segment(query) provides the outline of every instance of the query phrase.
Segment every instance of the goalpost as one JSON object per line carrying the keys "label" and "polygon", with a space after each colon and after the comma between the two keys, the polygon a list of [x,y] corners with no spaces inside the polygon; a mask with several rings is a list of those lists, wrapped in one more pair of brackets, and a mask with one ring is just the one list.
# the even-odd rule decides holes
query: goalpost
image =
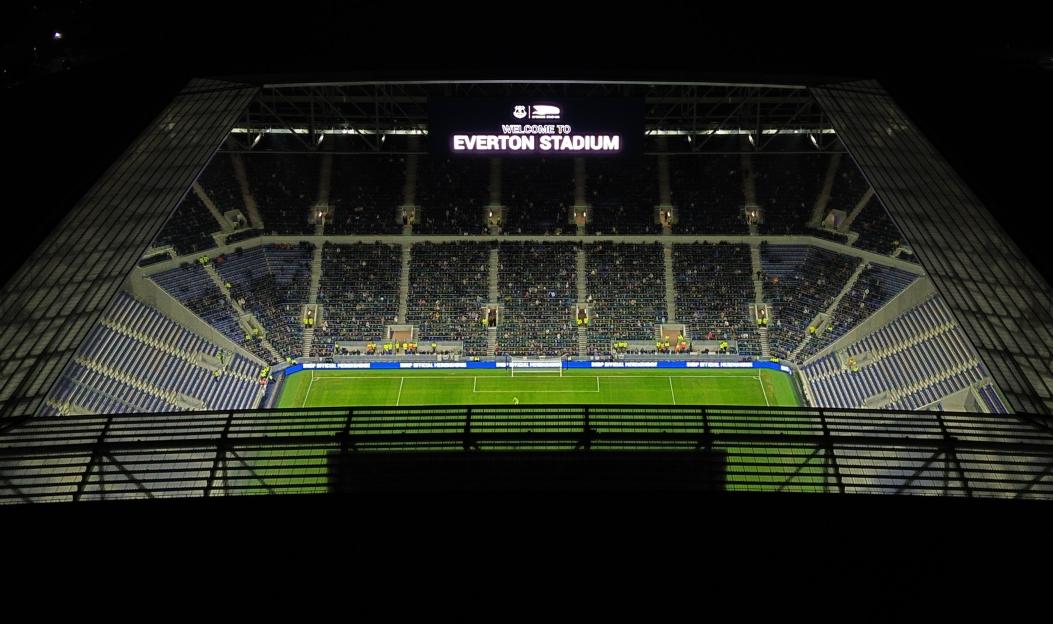
{"label": "goalpost", "polygon": [[506,366],[513,378],[517,375],[528,374],[546,373],[553,376],[563,377],[563,357],[520,357],[508,356],[506,359]]}

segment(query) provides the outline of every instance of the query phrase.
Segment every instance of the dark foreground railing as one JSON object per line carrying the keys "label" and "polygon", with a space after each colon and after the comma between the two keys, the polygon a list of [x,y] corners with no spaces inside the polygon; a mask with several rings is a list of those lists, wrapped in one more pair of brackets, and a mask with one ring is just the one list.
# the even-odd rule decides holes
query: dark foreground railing
{"label": "dark foreground railing", "polygon": [[419,489],[618,489],[698,491],[775,491],[1027,498],[1053,499],[1053,430],[1047,420],[1030,417],[956,413],[691,406],[518,406],[370,407],[34,418],[0,433],[0,503]]}

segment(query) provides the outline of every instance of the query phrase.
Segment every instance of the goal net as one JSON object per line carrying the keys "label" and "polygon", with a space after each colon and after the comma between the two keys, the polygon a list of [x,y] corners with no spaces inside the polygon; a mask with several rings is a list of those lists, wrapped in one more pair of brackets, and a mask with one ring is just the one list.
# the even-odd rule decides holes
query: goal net
{"label": "goal net", "polygon": [[513,377],[517,375],[545,373],[555,376],[562,376],[563,366],[563,361],[561,357],[509,357],[506,361],[506,366]]}

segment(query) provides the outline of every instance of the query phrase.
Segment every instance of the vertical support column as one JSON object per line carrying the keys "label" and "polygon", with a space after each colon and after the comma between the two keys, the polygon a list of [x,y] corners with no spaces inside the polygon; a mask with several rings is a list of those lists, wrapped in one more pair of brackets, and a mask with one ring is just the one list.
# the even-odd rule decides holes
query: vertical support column
{"label": "vertical support column", "polygon": [[577,157],[574,160],[574,179],[575,185],[574,200],[571,212],[567,217],[568,221],[576,225],[576,234],[583,237],[586,233],[585,225],[579,224],[578,214],[586,214],[585,222],[588,222],[588,214],[590,210],[587,199],[587,175],[585,158]]}
{"label": "vertical support column", "polygon": [[[416,201],[416,191],[418,172],[418,154],[412,153],[407,156],[406,165],[406,176],[403,191],[403,203],[401,208],[412,215],[416,215],[417,206]],[[414,151],[418,150],[419,138],[415,135],[411,135],[409,139],[410,150]],[[412,234],[412,221],[403,227],[403,234],[408,235]],[[395,218],[396,214],[390,217]]]}
{"label": "vertical support column", "polygon": [[327,153],[322,156],[317,200],[315,209],[323,214],[322,218],[316,220],[315,236],[323,236],[325,223],[329,216],[329,202],[331,187],[331,179],[333,155],[331,153]]}
{"label": "vertical support column", "polygon": [[411,250],[412,242],[408,240],[404,240],[402,247],[399,300],[398,317],[401,323],[407,323],[409,286],[410,281],[411,259]]}
{"label": "vertical support column", "polygon": [[339,435],[340,439],[341,456],[346,456],[350,450],[354,449],[354,444],[351,435],[351,429],[354,413],[354,408],[349,408],[347,414],[344,424]]}
{"label": "vertical support column", "polygon": [[[663,135],[658,138],[658,146],[661,153],[657,158],[658,192],[658,204],[656,209],[659,213],[667,210],[673,214],[675,209],[672,205],[669,165],[669,156],[665,152],[668,143]],[[672,233],[671,222],[663,222],[662,234],[667,235]],[[675,213],[672,219],[676,219]]]}
{"label": "vertical support column", "polygon": [[875,191],[871,188],[869,186],[863,196],[846,218],[841,224],[839,230],[843,232],[847,232],[856,218],[875,196]]}
{"label": "vertical support column", "polygon": [[257,229],[263,229],[265,225],[263,221],[256,202],[247,179],[247,175],[245,166],[240,154],[234,153],[230,155],[234,172],[242,195],[244,205],[252,228]]}
{"label": "vertical support column", "polygon": [[502,182],[501,158],[490,158],[490,175],[489,182],[490,204],[496,206],[501,206],[501,201],[502,190],[501,186]]}
{"label": "vertical support column", "polygon": [[575,450],[582,450],[587,451],[591,450],[591,445],[597,434],[597,432],[591,427],[590,414],[590,407],[586,404],[583,408],[583,414],[582,437]]}
{"label": "vertical support column", "polygon": [[228,438],[234,414],[233,410],[229,411],[222,431],[219,440],[217,440],[217,449],[216,453],[203,494],[204,497],[211,497],[213,492],[217,475],[221,464],[224,466],[224,490],[226,490],[226,473],[225,468],[228,443]]}
{"label": "vertical support column", "polygon": [[[92,448],[92,455],[78,484],[76,493],[74,494],[73,501],[77,503],[81,499],[89,481],[94,468],[101,463],[105,454],[104,444],[108,433],[111,427],[113,419],[113,415],[109,415],[95,443]],[[105,473],[100,471],[100,491],[105,499],[104,484]]]}
{"label": "vertical support column", "polygon": [[[489,260],[488,285],[488,294],[489,300],[492,305],[499,305],[499,254],[497,245],[495,242],[490,250]],[[487,327],[487,353],[490,357],[495,355],[497,346],[497,327]],[[500,323],[500,315],[504,310],[499,310],[498,322]]]}
{"label": "vertical support column", "polygon": [[[583,243],[579,243],[577,248],[576,259],[576,280],[577,302],[577,306],[587,306],[587,302],[588,298],[586,284],[587,263],[586,254]],[[587,330],[585,326],[577,326],[577,348],[579,357],[587,354]],[[576,316],[576,309],[573,314]],[[589,311],[590,316],[592,311]]]}
{"label": "vertical support column", "polygon": [[[755,176],[751,154],[744,151],[741,156],[741,164],[743,175],[742,184],[746,207],[757,207],[755,183]],[[757,223],[754,222],[749,224],[748,229],[750,235],[755,236],[759,235],[759,228]]]}
{"label": "vertical support column", "polygon": [[671,189],[669,167],[669,156],[663,153],[658,156],[657,166],[658,174],[658,185],[659,195],[658,202],[660,206],[671,206]]}
{"label": "vertical support column", "polygon": [[[486,208],[489,211],[493,211],[499,218],[499,223],[503,224],[507,218],[501,203],[501,184],[502,180],[501,165],[501,160],[498,158],[490,158],[489,191],[489,202]],[[501,234],[501,225],[490,225],[489,230],[491,235],[495,236]]]}
{"label": "vertical support column", "polygon": [[234,227],[222,214],[218,208],[196,180],[192,185],[192,191],[205,206],[216,221],[221,231],[226,232],[232,231]]}
{"label": "vertical support column", "polygon": [[472,407],[466,408],[465,423],[463,429],[462,447],[464,451],[480,450],[480,448],[472,433]]}
{"label": "vertical support column", "polygon": [[822,432],[824,439],[823,445],[825,458],[833,474],[838,493],[844,494],[845,490],[836,456],[834,450],[830,432],[827,424],[824,409],[817,410],[820,420]]}
{"label": "vertical support column", "polygon": [[945,457],[954,464],[955,468],[959,475],[962,486],[965,491],[967,497],[973,497],[973,492],[967,477],[956,454],[956,439],[949,432],[942,412],[936,412],[936,416],[943,440]]}
{"label": "vertical support column", "polygon": [[579,206],[587,205],[586,182],[586,165],[584,157],[574,157],[574,174],[575,186],[574,205]]}
{"label": "vertical support column", "polygon": [[673,257],[673,244],[667,241],[663,243],[663,263],[664,269],[665,291],[666,322],[672,322],[676,321],[677,315],[676,300],[675,277]]}
{"label": "vertical support column", "polygon": [[833,153],[827,169],[823,185],[814,205],[812,215],[808,225],[812,227],[819,227],[826,214],[826,208],[829,202],[838,167],[840,163],[841,153]]}

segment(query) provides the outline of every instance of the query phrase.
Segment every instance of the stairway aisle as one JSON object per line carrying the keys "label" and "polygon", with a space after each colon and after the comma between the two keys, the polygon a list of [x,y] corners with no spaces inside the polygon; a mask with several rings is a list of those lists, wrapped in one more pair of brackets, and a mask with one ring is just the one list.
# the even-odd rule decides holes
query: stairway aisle
{"label": "stairway aisle", "polygon": [[[490,248],[488,282],[488,292],[489,302],[497,305],[499,296],[499,254],[496,245]],[[492,328],[487,328],[487,354],[491,356],[495,355],[497,344],[497,327]]]}
{"label": "stairway aisle", "polygon": [[[218,272],[211,263],[204,266],[206,272],[221,293],[234,310],[238,319],[250,316],[231,296]],[[261,344],[273,358],[272,362],[280,362],[284,359],[267,339],[265,335],[261,337]],[[262,325],[257,319],[257,324]]]}
{"label": "stairway aisle", "polygon": [[412,243],[408,241],[402,244],[399,299],[398,318],[400,323],[405,323],[408,312],[408,305],[411,259],[411,251]]}
{"label": "stairway aisle", "polygon": [[[313,305],[317,304],[323,261],[323,248],[317,245],[313,251],[311,269],[311,278],[308,295],[308,303]],[[304,328],[302,351],[302,355],[306,357],[311,357],[312,353],[314,339],[315,327],[314,325]]]}
{"label": "stairway aisle", "polygon": [[673,261],[673,244],[667,241],[663,246],[664,274],[665,286],[666,318],[667,322],[675,322],[677,318],[676,300],[675,277]]}
{"label": "stairway aisle", "polygon": [[[848,280],[845,285],[832,302],[825,312],[828,317],[832,318],[843,297],[852,289],[863,271],[869,264],[860,260],[855,270]],[[795,362],[797,357],[814,336],[808,333],[805,338],[790,355],[789,359]]]}
{"label": "stairway aisle", "polygon": [[[763,281],[759,275],[762,269],[760,257],[759,243],[755,242],[750,244],[752,278],[754,289],[754,303],[758,305],[764,304],[764,298]],[[771,358],[768,330],[767,326],[759,326],[758,332],[760,347],[760,356],[765,359]]]}
{"label": "stairway aisle", "polygon": [[[587,268],[586,253],[584,249],[584,245],[579,245],[576,254],[576,278],[577,300],[580,303],[586,303],[588,298],[587,292],[586,275]],[[579,357],[587,354],[587,330],[585,326],[577,326],[577,349]]]}

